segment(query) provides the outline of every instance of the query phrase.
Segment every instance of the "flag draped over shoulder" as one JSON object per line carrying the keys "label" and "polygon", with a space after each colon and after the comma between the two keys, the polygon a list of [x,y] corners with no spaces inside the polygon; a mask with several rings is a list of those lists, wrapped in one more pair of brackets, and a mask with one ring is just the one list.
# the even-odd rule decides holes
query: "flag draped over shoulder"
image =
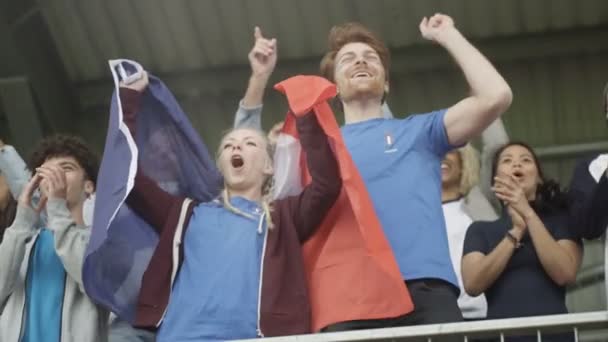
{"label": "flag draped over shoulder", "polygon": [[[413,311],[413,304],[389,244],[384,235],[380,222],[375,213],[372,202],[363,181],[345,145],[334,115],[327,101],[336,95],[335,86],[323,78],[314,76],[296,76],[277,84],[275,88],[286,95],[291,112],[298,115],[313,111],[328,137],[338,162],[343,183],[343,189],[337,201],[315,234],[305,243],[303,251],[312,311],[312,327],[314,331],[335,323],[356,320],[387,318],[403,315]],[[294,116],[288,113],[284,126],[277,140],[275,155],[275,185],[274,196],[278,199],[298,194],[311,179],[299,143]]]}
{"label": "flag draped over shoulder", "polygon": [[149,76],[149,84],[142,97],[140,113],[137,117],[136,136],[132,136],[123,120],[123,114],[119,96],[119,81],[129,83],[141,77],[142,67],[135,62],[127,60],[110,60],[110,65],[115,87],[111,102],[109,124],[102,161],[99,172],[91,238],[87,248],[83,268],[83,281],[86,292],[92,299],[108,308],[124,320],[133,321],[142,278],[158,242],[158,236],[155,230],[130,210],[125,201],[133,187],[135,175],[138,168],[145,170],[147,176],[167,192],[201,201],[209,201],[218,195],[222,180],[221,176],[201,139],[169,90],[157,77]]}

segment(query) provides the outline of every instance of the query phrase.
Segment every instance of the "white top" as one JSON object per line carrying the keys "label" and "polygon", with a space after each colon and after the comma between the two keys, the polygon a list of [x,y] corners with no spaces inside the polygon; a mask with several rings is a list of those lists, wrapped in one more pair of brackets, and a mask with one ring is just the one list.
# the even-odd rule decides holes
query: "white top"
{"label": "white top", "polygon": [[590,163],[589,167],[589,171],[592,176],[595,180],[597,182],[599,182],[600,178],[605,172],[608,167],[608,154],[601,154]]}
{"label": "white top", "polygon": [[473,298],[467,294],[464,289],[461,272],[461,264],[463,248],[466,232],[473,220],[465,213],[463,199],[444,203],[443,206],[443,211],[446,224],[451,260],[456,274],[461,292],[460,296],[458,300],[458,305],[465,319],[476,319],[485,318],[487,313],[487,304],[484,294]]}

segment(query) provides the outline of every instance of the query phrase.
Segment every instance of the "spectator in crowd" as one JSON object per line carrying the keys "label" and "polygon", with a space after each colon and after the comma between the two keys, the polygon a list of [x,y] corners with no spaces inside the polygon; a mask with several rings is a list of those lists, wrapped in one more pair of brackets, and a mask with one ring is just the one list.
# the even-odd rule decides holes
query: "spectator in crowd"
{"label": "spectator in crowd", "polygon": [[334,27],[329,36],[329,49],[321,64],[322,74],[336,83],[345,118],[345,125],[342,129],[345,142],[365,182],[386,235],[391,245],[404,280],[408,287],[415,306],[414,312],[402,317],[339,323],[328,327],[326,331],[334,331],[402,325],[423,324],[460,321],[462,316],[457,305],[458,282],[451,263],[445,225],[441,209],[441,161],[450,150],[463,144],[480,133],[509,107],[512,96],[509,86],[483,55],[462,36],[449,16],[437,14],[420,22],[420,30],[423,37],[444,47],[453,57],[462,70],[471,88],[471,95],[449,108],[422,115],[413,115],[403,119],[384,119],[382,111],[382,102],[389,90],[388,72],[390,65],[388,49],[374,34],[359,24],[352,23]]}
{"label": "spectator in crowd", "polygon": [[[0,173],[4,173],[5,179],[13,197],[14,198],[19,198],[22,190],[29,180],[31,176],[31,172],[27,167],[24,161],[14,147],[10,145],[7,145],[0,139]],[[85,225],[89,228],[92,224],[92,220],[95,198],[95,194],[91,193],[85,200],[83,207],[83,217]],[[35,193],[33,199],[33,205],[37,205],[39,200],[38,193]],[[41,212],[41,220],[44,224],[46,221],[45,213]]]}
{"label": "spectator in crowd", "polygon": [[[255,44],[248,57],[252,68],[252,75],[245,96],[241,102],[235,118],[235,127],[245,126],[259,128],[261,127],[261,116],[262,100],[264,89],[275,66],[277,56],[275,39],[265,39],[262,35],[260,30],[256,27],[255,36]],[[331,80],[334,81],[333,61],[341,48],[349,43],[356,43],[358,42],[371,43],[368,47],[375,46],[369,50],[375,55],[375,59],[376,64],[385,64],[380,61],[380,53],[382,53],[387,65],[382,65],[382,79],[384,75],[388,71],[388,52],[382,43],[375,38],[367,29],[357,25],[346,25],[352,30],[349,36],[348,29],[335,29],[333,36],[330,36],[330,45],[334,44],[334,50],[328,54],[322,63],[322,73]],[[465,108],[473,107],[473,113],[478,112],[483,116],[488,115],[496,117],[507,107],[511,96],[509,88],[498,74],[494,75],[498,80],[494,79],[489,83],[499,84],[495,92],[481,92],[481,99],[486,100],[488,94],[494,108],[490,108],[477,105],[479,97],[475,97],[465,100],[463,104],[456,105],[456,112],[460,111],[459,107],[467,106]],[[452,302],[452,316],[448,318],[441,318],[426,320],[421,317],[414,318],[408,317],[405,322],[399,322],[399,320],[384,320],[364,322],[349,322],[345,324],[340,324],[332,327],[327,330],[338,330],[371,327],[378,327],[390,325],[412,324],[414,321],[420,323],[459,320],[460,316],[454,302]],[[481,210],[482,217],[491,219],[497,217],[487,200],[479,200],[485,198],[476,187],[467,203],[469,206]],[[488,152],[505,142],[507,138],[501,122],[497,122],[494,129],[488,129],[487,137],[489,148],[483,152],[489,155],[491,160],[492,152]],[[448,252],[447,249],[438,254],[443,255],[443,269],[445,274],[443,278],[447,278],[447,283],[439,282],[439,286],[446,286],[449,288],[457,284],[455,279],[450,276],[454,274],[445,268],[450,265],[447,259]],[[383,117],[387,119],[391,119],[392,115],[385,101],[388,89],[388,80],[380,82],[386,85],[386,92],[383,92],[377,102],[381,109],[381,114],[377,117]],[[469,51],[465,53],[472,53],[483,60],[483,64],[490,72],[495,73],[492,67],[473,47],[469,45],[473,52]],[[433,304],[429,303],[434,309],[430,312],[439,312],[444,309],[439,301]],[[437,233],[439,240],[445,241],[445,233]],[[427,27],[428,22],[423,26],[421,24],[421,31],[428,33]],[[408,126],[404,122],[395,120],[396,125],[400,125]],[[496,143],[492,144],[490,136],[496,136]],[[367,59],[363,59],[359,62],[363,64],[368,64]],[[438,20],[434,18],[432,26],[436,25]],[[467,139],[476,132],[470,131]],[[344,126],[348,129],[349,118],[345,117],[348,125]],[[332,39],[344,40],[341,42],[331,41]],[[420,257],[424,256],[424,251],[420,250]],[[426,306],[424,309],[418,312],[429,311]],[[432,279],[430,281],[433,285],[438,284]],[[436,117],[445,114],[443,113],[435,114]],[[415,262],[406,267],[414,267]],[[488,184],[486,193],[490,192]],[[454,287],[448,291],[458,290]],[[371,110],[372,114],[371,118],[376,117]],[[433,314],[426,314],[429,318]],[[505,103],[499,103],[502,99]],[[451,22],[450,18],[445,19]],[[505,94],[500,94],[502,90]],[[476,220],[480,216],[475,216]],[[462,233],[464,239],[464,229]],[[405,260],[400,260],[405,264]],[[457,117],[462,114],[456,114]],[[446,150],[450,148],[447,145]],[[394,244],[398,241],[392,241]],[[388,139],[390,136],[384,137]],[[437,278],[435,276],[429,278]],[[422,271],[422,274],[427,271]],[[499,98],[502,96],[506,98]],[[423,286],[426,284],[419,284]]]}
{"label": "spectator in crowd", "polygon": [[[23,188],[18,203],[16,217],[12,225],[6,229],[3,241],[0,245],[0,339],[4,342],[49,341],[65,342],[72,341],[107,341],[108,313],[87,297],[82,286],[81,271],[85,250],[90,234],[90,229],[84,225],[83,208],[85,199],[94,192],[98,166],[97,158],[81,140],[72,136],[57,135],[43,140],[32,155],[30,166],[35,173]],[[41,209],[46,211],[48,223],[43,226],[38,225]],[[32,198],[39,189],[41,198],[38,204],[32,205]]]}
{"label": "spectator in crowd", "polygon": [[[463,250],[462,271],[464,286],[468,295],[475,296],[485,293],[488,304],[487,318],[491,319],[568,313],[565,303],[566,285],[574,283],[582,258],[582,245],[569,229],[567,196],[560,191],[558,183],[545,179],[537,158],[532,149],[524,143],[512,142],[498,150],[493,161],[492,173],[495,194],[504,205],[503,213],[498,220],[491,222],[478,221],[473,223],[467,231]],[[571,340],[572,335],[556,337]]]}
{"label": "spectator in crowd", "polygon": [[[469,207],[470,199],[476,200],[475,196],[467,197],[463,196],[473,195],[472,187],[478,182],[479,174],[479,163],[476,151],[470,143],[464,146],[448,153],[441,164],[442,176],[442,207],[446,225],[450,256],[461,292],[458,298],[458,306],[465,320],[475,320],[485,318],[487,309],[486,301],[484,296],[470,297],[463,291],[462,278],[460,270],[462,255],[462,249],[467,228],[473,222]],[[490,206],[488,212],[481,213],[491,216],[496,216],[493,210]],[[480,203],[490,204],[486,201]]]}
{"label": "spectator in crowd", "polygon": [[[167,287],[172,288],[170,300],[164,311],[157,337],[158,341],[225,340],[305,333],[310,331],[310,311],[300,246],[316,229],[339,195],[341,186],[337,163],[325,136],[314,115],[308,114],[297,118],[298,130],[313,180],[300,195],[274,201],[270,201],[273,169],[268,141],[261,132],[253,129],[236,129],[223,137],[218,153],[218,165],[224,177],[225,186],[219,199],[208,203],[194,203],[187,199],[173,197],[161,189],[139,169],[134,188],[127,201],[131,208],[158,230],[161,239],[172,239],[183,223],[183,242],[179,248],[179,259],[173,261],[181,265],[174,283],[167,283]],[[139,110],[138,103],[149,82],[146,74],[142,79],[121,88],[120,96],[127,125],[134,136],[134,124]],[[170,209],[176,207],[188,210],[184,222],[170,215]],[[173,250],[166,253],[168,261],[172,261]],[[155,272],[152,264],[147,272]]]}
{"label": "spectator in crowd", "polygon": [[[362,315],[374,317],[380,315],[384,317],[393,316],[385,312],[407,312],[410,308],[400,306],[401,298],[394,298],[387,294],[387,288],[393,287],[379,279],[375,282],[367,282],[364,287],[353,287],[341,290],[342,298],[336,298],[336,301],[328,300],[326,293],[336,293],[329,286],[333,287],[340,286],[331,281],[319,282],[320,273],[308,269],[317,276],[308,278],[309,284],[315,284],[317,291],[311,294],[311,306],[316,308],[316,318],[313,313],[313,329],[316,331],[332,323],[346,321]],[[248,56],[252,72],[248,86],[243,99],[239,104],[234,123],[234,128],[245,127],[261,129],[262,98],[270,76],[276,64],[277,54],[276,39],[268,39],[263,36],[260,29],[256,27],[254,31],[254,45]],[[338,251],[338,254],[350,255],[342,261],[336,259],[332,260],[332,275],[336,277],[343,276],[348,279],[352,278],[350,274],[343,272],[342,266],[364,271],[357,273],[363,277],[371,277],[376,271],[385,272],[384,266],[377,262],[369,263],[370,260],[377,260],[377,255],[371,254],[364,248],[359,248],[350,242],[348,250]],[[268,138],[271,145],[275,145],[284,123],[281,121],[274,124],[268,134]],[[329,236],[324,244],[326,251],[335,248]],[[386,117],[393,117],[385,101],[382,107]],[[314,264],[321,264],[325,262],[314,256],[308,256],[317,260]],[[343,238],[335,237],[341,241],[338,246],[344,246]],[[366,300],[361,300],[361,293],[365,293]],[[393,303],[391,307],[386,305],[387,300]],[[384,297],[384,300],[375,300],[379,297]],[[353,233],[357,228],[352,226]],[[397,289],[405,293],[405,289]],[[396,286],[403,286],[397,282]]]}
{"label": "spectator in crowd", "polygon": [[15,215],[16,207],[16,201],[12,197],[6,181],[1,172],[0,175],[0,243],[4,234],[5,229],[12,224]]}
{"label": "spectator in crowd", "polygon": [[465,319],[470,320],[485,318],[487,309],[485,296],[469,297],[463,289],[461,270],[462,251],[466,232],[471,222],[480,220],[491,221],[498,219],[495,207],[491,203],[496,199],[491,189],[491,170],[493,156],[497,149],[508,142],[508,137],[501,119],[498,119],[487,128],[482,134],[482,148],[481,171],[478,153],[470,143],[454,151],[449,152],[441,163],[443,212],[446,224],[451,258],[461,291],[458,301],[458,305]]}
{"label": "spectator in crowd", "polygon": [[[3,179],[0,174],[0,198],[2,197],[2,180],[6,181],[7,188],[15,198],[19,198],[23,188],[30,178],[31,173],[23,160],[13,146],[7,145],[0,139],[0,173],[4,172],[7,175]],[[110,342],[139,342],[154,341],[154,334],[150,331],[135,329],[129,325],[129,323],[116,318],[111,318],[111,323],[108,340]],[[17,202],[11,198],[7,203],[6,211],[0,210],[0,241],[3,231],[3,227],[6,228],[11,224],[15,214]],[[95,199],[95,193],[87,195],[83,205],[83,216],[84,224],[89,228],[92,224]],[[32,200],[32,205],[37,206],[39,199],[39,193],[35,193]],[[41,222],[45,225],[46,219],[44,212],[41,212]],[[0,199],[0,209],[2,208],[2,200]]]}
{"label": "spectator in crowd", "polygon": [[[575,229],[575,234],[582,238],[589,239],[596,239],[604,235],[608,226],[608,212],[606,204],[608,200],[608,153],[603,153],[580,161],[575,168],[570,185],[572,227]],[[604,116],[608,121],[608,82],[603,90],[603,106],[602,111]],[[605,243],[605,278],[607,305],[608,308],[608,243]]]}
{"label": "spectator in crowd", "polygon": [[[255,26],[254,33],[254,45],[248,55],[249,61],[252,71],[244,97],[240,102],[235,117],[234,124],[234,128],[252,128],[258,130],[262,130],[261,116],[263,105],[263,96],[269,80],[276,66],[278,54],[277,40],[275,38],[269,39],[264,37],[260,28]],[[274,124],[270,130],[268,136],[272,145],[284,123],[282,121]],[[386,118],[392,118],[392,114],[386,102],[383,102],[383,113]]]}

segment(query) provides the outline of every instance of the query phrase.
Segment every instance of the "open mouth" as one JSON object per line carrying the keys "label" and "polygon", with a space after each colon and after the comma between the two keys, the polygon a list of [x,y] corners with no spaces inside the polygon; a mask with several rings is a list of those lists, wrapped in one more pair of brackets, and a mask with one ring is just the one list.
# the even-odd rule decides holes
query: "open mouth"
{"label": "open mouth", "polygon": [[443,162],[441,164],[441,170],[444,171],[448,171],[451,167],[449,163]]}
{"label": "open mouth", "polygon": [[244,165],[244,161],[241,155],[233,155],[231,158],[231,165],[235,168],[240,168]]}
{"label": "open mouth", "polygon": [[367,78],[371,77],[371,74],[369,72],[365,71],[356,71],[352,76],[352,78]]}
{"label": "open mouth", "polygon": [[519,171],[515,171],[514,173],[513,171],[513,176],[519,181],[521,181],[522,180],[524,175],[523,172]]}

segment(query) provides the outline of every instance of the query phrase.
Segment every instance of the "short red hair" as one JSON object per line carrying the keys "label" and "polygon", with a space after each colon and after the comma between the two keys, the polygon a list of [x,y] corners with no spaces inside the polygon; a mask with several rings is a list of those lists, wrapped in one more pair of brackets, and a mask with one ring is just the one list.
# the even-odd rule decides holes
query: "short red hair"
{"label": "short red hair", "polygon": [[322,76],[335,83],[334,75],[335,65],[335,59],[338,52],[343,46],[350,43],[359,42],[369,45],[378,54],[384,68],[386,82],[389,78],[390,62],[390,54],[386,45],[370,30],[361,24],[354,22],[334,26],[330,31],[328,38],[328,51],[323,58],[320,64],[320,71]]}

